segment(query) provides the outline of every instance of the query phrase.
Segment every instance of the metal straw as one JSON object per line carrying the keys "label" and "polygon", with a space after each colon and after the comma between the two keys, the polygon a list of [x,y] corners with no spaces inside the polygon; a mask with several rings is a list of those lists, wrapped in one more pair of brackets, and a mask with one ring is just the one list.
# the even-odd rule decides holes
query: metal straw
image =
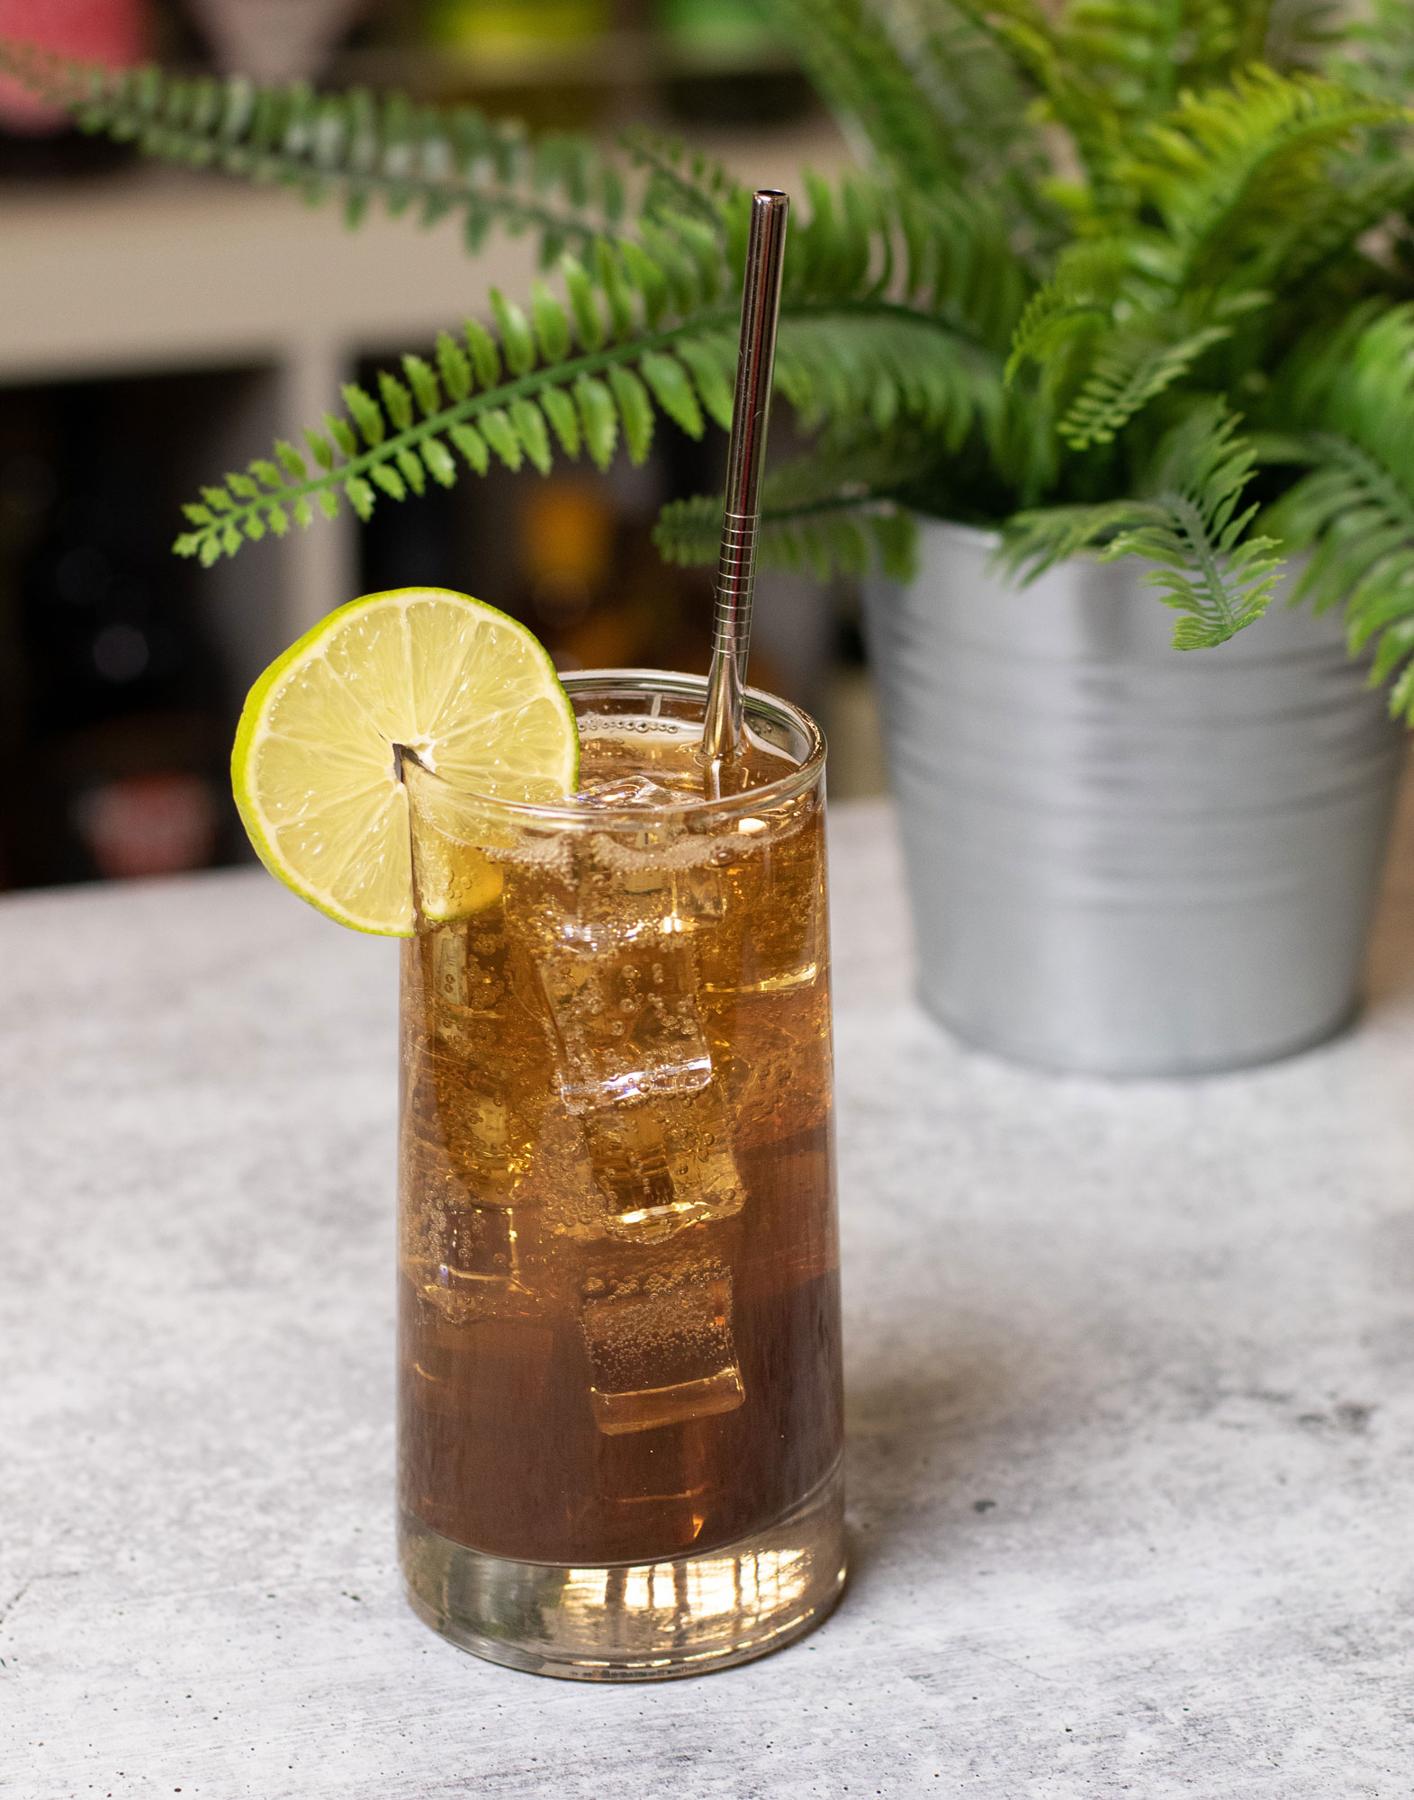
{"label": "metal straw", "polygon": [[712,765],[714,786],[721,767],[739,752],[743,734],[743,693],[751,630],[756,536],[760,518],[760,484],[767,434],[789,198],[779,190],[761,189],[754,193],[746,263],[732,424],[729,442],[723,526],[715,593],[714,634],[703,736],[703,758]]}

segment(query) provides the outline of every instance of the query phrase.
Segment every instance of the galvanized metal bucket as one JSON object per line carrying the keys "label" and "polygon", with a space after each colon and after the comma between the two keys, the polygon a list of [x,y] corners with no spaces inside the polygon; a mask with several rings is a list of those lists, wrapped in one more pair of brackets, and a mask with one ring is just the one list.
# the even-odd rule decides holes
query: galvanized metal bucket
{"label": "galvanized metal bucket", "polygon": [[1341,621],[1276,604],[1264,620],[1215,651],[1179,653],[1170,646],[1173,616],[1142,583],[1143,565],[1074,559],[1022,590],[991,565],[994,537],[932,522],[922,528],[920,575],[909,587],[871,586],[866,611],[911,890],[923,1003],[962,1037],[1012,1058],[1064,1070],[1135,1076],[1208,1072],[1274,1058],[1320,1041],[1351,1019],[1403,759],[1404,737],[1345,650]]}

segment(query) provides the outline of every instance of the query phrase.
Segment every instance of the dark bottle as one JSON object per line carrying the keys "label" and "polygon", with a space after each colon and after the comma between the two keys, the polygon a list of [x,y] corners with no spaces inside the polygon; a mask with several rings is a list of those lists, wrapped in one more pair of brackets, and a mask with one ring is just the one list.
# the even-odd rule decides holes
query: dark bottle
{"label": "dark bottle", "polygon": [[763,20],[754,0],[656,0],[654,15],[664,54],[663,95],[670,116],[678,122],[709,127],[786,125],[808,115],[813,102],[808,82],[782,43]]}
{"label": "dark bottle", "polygon": [[115,423],[105,430],[88,389],[80,429],[75,397],[66,400],[67,428],[58,431],[47,516],[18,567],[16,592],[26,720],[18,785],[22,823],[15,835],[13,878],[25,885],[86,879],[150,876],[206,867],[229,855],[229,803],[224,769],[229,711],[219,658],[188,573],[139,529],[145,510],[124,495],[123,451]]}

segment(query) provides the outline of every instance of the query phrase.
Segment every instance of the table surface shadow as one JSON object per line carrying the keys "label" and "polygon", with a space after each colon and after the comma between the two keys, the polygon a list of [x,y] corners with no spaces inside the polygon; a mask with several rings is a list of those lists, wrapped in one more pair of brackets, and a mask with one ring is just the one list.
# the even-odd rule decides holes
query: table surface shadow
{"label": "table surface shadow", "polygon": [[200,1796],[207,1800],[603,1800],[962,1795],[994,1800],[1271,1796],[1271,1800],[1403,1800],[1414,1788],[1414,1575],[1408,1551],[1414,1479],[1414,813],[1407,808],[1383,901],[1364,1016],[1348,1036],[1275,1067],[1199,1081],[1114,1084],[1021,1071],[959,1045],[915,1007],[893,815],[875,803],[837,808],[832,837],[853,1580],[835,1617],[794,1649],[750,1667],[654,1688],[583,1688],[481,1665],[428,1633],[402,1605],[391,1544],[394,950],[333,928],[255,872],[11,898],[0,905],[0,1790],[6,1800]]}

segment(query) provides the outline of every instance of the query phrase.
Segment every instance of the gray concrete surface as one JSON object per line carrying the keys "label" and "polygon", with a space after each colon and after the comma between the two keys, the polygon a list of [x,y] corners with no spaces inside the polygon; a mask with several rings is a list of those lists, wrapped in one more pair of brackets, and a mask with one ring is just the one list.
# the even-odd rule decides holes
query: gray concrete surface
{"label": "gray concrete surface", "polygon": [[442,1800],[442,1796],[805,1800],[806,1796],[1340,1800],[1414,1794],[1414,833],[1406,826],[1381,920],[1369,1012],[1354,1035],[1277,1068],[1179,1086],[1044,1079],[960,1049],[914,1010],[888,814],[841,807],[834,838],[854,1579],[840,1611],[813,1639],[753,1667],[655,1689],[575,1687],[496,1670],[446,1646],[403,1608],[391,1549],[392,948],[340,932],[254,873],[0,904],[0,1791],[7,1799]]}

